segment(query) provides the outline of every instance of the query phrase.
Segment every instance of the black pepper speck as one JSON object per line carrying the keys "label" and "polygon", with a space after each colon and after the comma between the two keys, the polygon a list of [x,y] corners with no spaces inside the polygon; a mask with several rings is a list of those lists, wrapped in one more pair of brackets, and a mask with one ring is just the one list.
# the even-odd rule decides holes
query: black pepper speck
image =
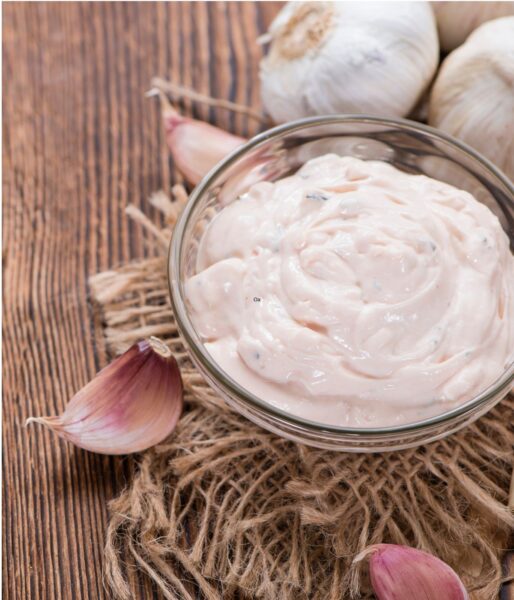
{"label": "black pepper speck", "polygon": [[305,198],[309,200],[320,201],[327,201],[329,198],[329,196],[323,193],[319,192],[311,192],[306,194]]}

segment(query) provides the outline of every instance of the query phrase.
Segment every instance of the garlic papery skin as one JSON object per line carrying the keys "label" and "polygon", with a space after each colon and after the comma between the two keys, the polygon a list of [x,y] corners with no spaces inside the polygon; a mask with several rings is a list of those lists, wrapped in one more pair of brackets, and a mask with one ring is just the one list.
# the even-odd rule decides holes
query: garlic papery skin
{"label": "garlic papery skin", "polygon": [[182,410],[182,383],[178,366],[168,347],[160,339],[153,338],[137,343],[103,369],[71,399],[62,415],[49,417],[32,417],[27,420],[27,424],[33,422],[43,424],[63,438],[77,446],[93,452],[112,455],[127,454],[142,451],[162,441],[174,430]]}
{"label": "garlic papery skin", "polygon": [[449,52],[461,45],[472,31],[487,21],[505,16],[514,15],[514,2],[500,1],[490,2],[440,1],[431,3],[435,14],[441,48],[444,52]]}
{"label": "garlic papery skin", "polygon": [[468,600],[469,597],[464,586],[455,571],[440,559],[430,554],[417,549],[399,545],[389,544],[377,544],[369,547],[355,558],[354,563],[368,557],[371,583],[376,596],[378,600],[412,600],[418,598],[425,600]]}
{"label": "garlic papery skin", "polygon": [[280,123],[295,119],[323,114],[354,113],[402,117],[410,112],[434,75],[439,60],[439,48],[434,14],[428,2],[288,2],[269,28],[270,49],[260,66],[261,91],[264,108],[273,120]]}
{"label": "garlic papery skin", "polygon": [[176,166],[190,184],[195,185],[220,161],[238,147],[245,143],[245,139],[231,134],[207,123],[197,120],[184,117],[168,104],[163,110],[163,119],[167,142]]}
{"label": "garlic papery skin", "polygon": [[506,173],[507,177],[514,178],[514,16],[500,18],[483,24],[472,33],[463,45],[456,49],[444,60],[432,90],[429,105],[429,124],[438,128],[465,142],[480,152]]}

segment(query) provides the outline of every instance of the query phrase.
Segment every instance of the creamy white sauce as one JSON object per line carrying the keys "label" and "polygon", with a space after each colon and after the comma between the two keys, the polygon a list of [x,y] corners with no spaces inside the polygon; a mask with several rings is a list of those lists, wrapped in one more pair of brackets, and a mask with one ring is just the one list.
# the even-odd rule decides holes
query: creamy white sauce
{"label": "creamy white sauce", "polygon": [[254,185],[247,194],[221,210],[207,227],[198,250],[197,273],[186,282],[186,294],[194,325],[217,364],[243,387],[269,403],[298,416],[325,423],[352,426],[383,426],[415,421],[445,411],[473,397],[496,380],[514,357],[514,261],[506,236],[495,215],[466,192],[427,177],[406,174],[385,163],[328,155],[308,161],[295,175],[272,183],[264,182]]}

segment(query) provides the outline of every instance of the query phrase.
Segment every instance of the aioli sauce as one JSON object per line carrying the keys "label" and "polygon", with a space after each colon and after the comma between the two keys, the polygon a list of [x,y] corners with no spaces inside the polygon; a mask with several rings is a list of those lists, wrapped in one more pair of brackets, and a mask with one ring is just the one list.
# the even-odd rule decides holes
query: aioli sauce
{"label": "aioli sauce", "polygon": [[385,163],[326,154],[309,161],[294,175],[275,182],[256,183],[245,195],[221,210],[207,227],[198,251],[197,273],[186,282],[186,294],[193,322],[209,353],[222,369],[242,386],[267,402],[293,414],[326,424],[377,427],[416,421],[443,412],[466,401],[495,381],[514,357],[514,260],[507,237],[495,215],[468,193],[431,178],[406,174]]}

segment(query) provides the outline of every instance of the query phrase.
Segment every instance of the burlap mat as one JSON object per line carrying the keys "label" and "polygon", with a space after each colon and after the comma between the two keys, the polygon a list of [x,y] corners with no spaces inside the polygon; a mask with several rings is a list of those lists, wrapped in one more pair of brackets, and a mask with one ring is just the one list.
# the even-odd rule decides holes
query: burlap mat
{"label": "burlap mat", "polygon": [[369,544],[382,541],[413,545],[435,553],[457,570],[475,599],[496,599],[501,581],[501,559],[514,523],[508,504],[513,438],[511,429],[512,399],[506,399],[480,420],[454,436],[417,449],[381,454],[346,454],[303,447],[266,432],[233,412],[212,392],[188,360],[178,334],[168,300],[166,273],[166,251],[171,230],[184,196],[180,192],[173,203],[161,192],[151,200],[166,215],[166,229],[160,230],[133,207],[130,212],[162,246],[162,257],[138,261],[91,278],[92,296],[104,320],[106,346],[115,355],[140,339],[154,334],[168,341],[181,365],[185,389],[186,410],[175,432],[166,442],[142,454],[135,475],[120,496],[111,502],[105,557],[106,580],[116,598],[138,598],[131,573],[134,568],[152,580],[165,598],[194,600],[198,598],[219,599],[245,598],[280,599],[338,599],[371,597],[365,566],[352,564],[352,558]]}

